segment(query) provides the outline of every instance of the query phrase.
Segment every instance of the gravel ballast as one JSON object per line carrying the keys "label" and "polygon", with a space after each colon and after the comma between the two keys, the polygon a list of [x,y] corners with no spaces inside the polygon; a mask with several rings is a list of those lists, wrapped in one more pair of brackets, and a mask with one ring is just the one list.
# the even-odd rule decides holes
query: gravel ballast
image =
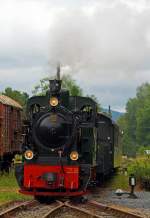
{"label": "gravel ballast", "polygon": [[92,199],[94,199],[94,200],[108,204],[113,204],[128,207],[132,209],[136,209],[138,212],[139,213],[143,214],[143,217],[147,217],[150,218],[150,192],[143,191],[137,192],[135,192],[135,195],[138,197],[135,199],[127,198],[130,196],[127,194],[123,194],[122,196],[118,196],[115,194],[115,190],[102,189],[98,189],[98,191],[97,192],[92,194]]}

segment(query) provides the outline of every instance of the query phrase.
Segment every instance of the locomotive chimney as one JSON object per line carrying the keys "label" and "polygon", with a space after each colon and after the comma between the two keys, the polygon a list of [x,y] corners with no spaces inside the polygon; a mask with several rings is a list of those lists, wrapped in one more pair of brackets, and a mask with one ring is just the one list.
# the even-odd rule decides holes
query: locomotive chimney
{"label": "locomotive chimney", "polygon": [[60,80],[60,64],[58,64],[57,67],[57,80]]}
{"label": "locomotive chimney", "polygon": [[50,80],[50,89],[51,95],[56,95],[56,96],[60,94],[61,87],[60,72],[60,64],[58,64],[57,69],[56,79],[52,80]]}
{"label": "locomotive chimney", "polygon": [[111,108],[110,104],[109,106],[108,112],[110,119],[112,117]]}

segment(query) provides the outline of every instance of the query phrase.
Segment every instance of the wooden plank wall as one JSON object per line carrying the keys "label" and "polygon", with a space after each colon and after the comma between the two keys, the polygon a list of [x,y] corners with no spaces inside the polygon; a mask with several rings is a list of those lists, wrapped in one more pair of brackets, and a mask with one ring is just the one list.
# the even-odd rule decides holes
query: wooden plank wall
{"label": "wooden plank wall", "polygon": [[20,144],[21,126],[22,128],[21,116],[21,112],[19,109],[15,108],[11,107],[13,106],[4,105],[0,103],[0,156],[4,155],[2,154],[4,153],[11,152],[19,150]]}

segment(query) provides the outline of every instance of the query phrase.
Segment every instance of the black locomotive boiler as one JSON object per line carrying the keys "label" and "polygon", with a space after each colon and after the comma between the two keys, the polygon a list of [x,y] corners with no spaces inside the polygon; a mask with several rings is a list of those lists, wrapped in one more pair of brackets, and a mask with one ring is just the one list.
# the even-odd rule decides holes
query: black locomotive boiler
{"label": "black locomotive boiler", "polygon": [[94,185],[102,181],[104,177],[111,174],[113,170],[119,166],[121,154],[121,148],[119,142],[119,130],[117,125],[113,122],[111,118],[101,113],[97,113],[97,103],[88,97],[70,96],[68,90],[61,89],[61,80],[57,79],[55,80],[50,80],[49,90],[45,96],[34,96],[28,100],[27,109],[27,119],[24,125],[24,138],[22,147],[23,163],[17,164],[16,167],[16,176],[20,189],[21,193],[32,195],[38,198],[41,198],[47,196],[80,196],[86,193],[89,186]]}

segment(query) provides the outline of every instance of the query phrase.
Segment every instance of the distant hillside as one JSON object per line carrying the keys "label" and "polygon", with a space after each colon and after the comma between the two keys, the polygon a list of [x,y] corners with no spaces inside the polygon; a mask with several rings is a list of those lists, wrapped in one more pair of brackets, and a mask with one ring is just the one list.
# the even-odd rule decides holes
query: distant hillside
{"label": "distant hillside", "polygon": [[[112,110],[111,111],[112,115],[112,119],[115,121],[117,121],[119,117],[123,115],[124,113]],[[108,113],[108,109],[103,108],[102,111],[106,113]]]}

